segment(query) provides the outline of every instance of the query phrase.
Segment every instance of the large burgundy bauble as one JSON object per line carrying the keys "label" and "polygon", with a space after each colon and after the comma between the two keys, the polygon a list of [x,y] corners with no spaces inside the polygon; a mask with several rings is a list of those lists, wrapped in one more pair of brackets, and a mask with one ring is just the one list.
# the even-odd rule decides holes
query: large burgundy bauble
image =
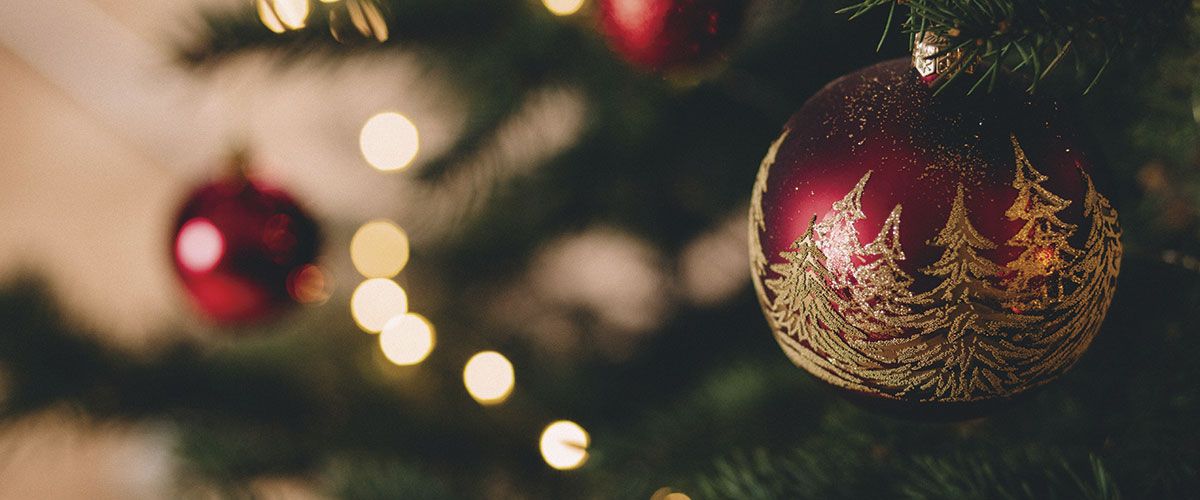
{"label": "large burgundy bauble", "polygon": [[712,59],[731,42],[740,30],[747,0],[600,0],[599,7],[601,26],[612,48],[630,63],[641,68],[657,71],[702,65]]}
{"label": "large burgundy bauble", "polygon": [[1092,164],[1065,113],[1052,101],[1031,97],[1014,87],[969,96],[954,87],[938,95],[922,82],[907,59],[878,64],[836,80],[810,99],[791,119],[763,161],[752,195],[750,237],[752,270],[758,294],[776,338],[792,361],[821,379],[862,399],[902,408],[975,408],[1011,397],[1054,379],[1080,358],[1099,329],[1113,296],[1122,250],[1115,211],[1094,186],[1089,173]]}
{"label": "large burgundy bauble", "polygon": [[206,317],[219,324],[244,324],[267,318],[304,298],[304,281],[311,278],[320,244],[319,229],[313,218],[284,192],[240,175],[234,175],[199,187],[187,198],[175,222],[171,251],[177,272],[194,304]]}

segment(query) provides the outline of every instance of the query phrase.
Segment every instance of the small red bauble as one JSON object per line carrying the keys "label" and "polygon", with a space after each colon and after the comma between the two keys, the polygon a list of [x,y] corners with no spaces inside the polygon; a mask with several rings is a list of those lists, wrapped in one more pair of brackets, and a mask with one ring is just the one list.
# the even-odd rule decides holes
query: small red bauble
{"label": "small red bauble", "polygon": [[753,280],[775,336],[792,361],[827,382],[863,399],[903,409],[970,409],[1005,400],[1049,381],[1066,371],[1085,351],[1101,325],[1114,292],[1122,250],[1115,211],[1095,187],[1088,172],[1093,165],[1058,105],[1009,87],[969,96],[954,87],[936,96],[906,59],[878,64],[836,80],[810,99],[791,119],[761,165],[752,197],[750,237]]}
{"label": "small red bauble", "polygon": [[176,270],[194,305],[213,322],[224,325],[252,323],[272,316],[310,294],[305,282],[312,277],[320,243],[319,229],[314,219],[284,192],[242,175],[234,175],[199,187],[186,199],[175,222],[171,251]]}
{"label": "small red bauble", "polygon": [[747,0],[600,0],[599,8],[602,28],[612,48],[631,64],[651,71],[668,70],[701,65],[709,61],[731,42],[740,30]]}

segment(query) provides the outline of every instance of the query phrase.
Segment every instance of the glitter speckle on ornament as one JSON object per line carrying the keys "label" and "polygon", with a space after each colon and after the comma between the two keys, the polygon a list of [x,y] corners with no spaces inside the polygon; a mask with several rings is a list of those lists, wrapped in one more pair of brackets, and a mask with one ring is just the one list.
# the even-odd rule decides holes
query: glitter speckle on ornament
{"label": "glitter speckle on ornament", "polygon": [[923,405],[959,406],[1009,398],[1056,378],[1080,358],[1099,329],[1113,295],[1122,253],[1115,211],[1096,188],[1088,171],[1091,163],[1057,103],[1003,88],[989,95],[934,94],[908,62],[892,60],[836,80],[807,102],[789,123],[764,160],[752,194],[750,240],[754,283],[775,336],[792,361],[827,382],[865,398]]}

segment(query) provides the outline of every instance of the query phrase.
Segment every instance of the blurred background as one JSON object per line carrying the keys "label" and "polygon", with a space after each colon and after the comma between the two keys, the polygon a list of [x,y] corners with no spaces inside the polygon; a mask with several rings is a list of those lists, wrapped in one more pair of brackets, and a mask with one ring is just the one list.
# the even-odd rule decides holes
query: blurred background
{"label": "blurred background", "polygon": [[[1197,321],[1200,317],[1200,95],[1197,6],[1184,1],[1158,43],[1132,46],[1086,96],[1068,77],[1038,89],[1071,102],[1106,166],[1107,190],[1121,214],[1127,252],[1118,294],[1105,328],[1080,366],[1052,386],[985,418],[952,424],[905,421],[870,413],[839,398],[782,356],[758,307],[747,271],[746,214],[755,171],[782,124],[811,95],[838,75],[909,52],[905,35],[893,27],[881,43],[886,7],[850,21],[833,0],[762,0],[721,4],[720,47],[707,60],[670,72],[624,53],[601,33],[611,13],[591,0],[156,0],[1,0],[0,10],[0,498],[262,497],[267,498],[833,498],[891,494],[912,497],[1195,496],[1200,455]],[[186,281],[209,272],[191,264],[179,211],[198,187],[242,178],[229,167],[239,151],[249,176],[317,222],[322,237],[296,236],[320,250],[306,274],[289,274],[284,306],[272,303],[256,321],[222,321]]]}

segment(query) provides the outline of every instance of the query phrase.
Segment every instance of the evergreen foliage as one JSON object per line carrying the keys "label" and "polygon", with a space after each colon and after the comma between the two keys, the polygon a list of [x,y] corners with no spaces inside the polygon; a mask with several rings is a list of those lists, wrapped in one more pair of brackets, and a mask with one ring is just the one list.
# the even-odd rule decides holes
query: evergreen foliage
{"label": "evergreen foliage", "polygon": [[[429,315],[440,328],[439,351],[417,370],[379,370],[374,339],[355,330],[343,307],[304,312],[270,328],[272,335],[216,347],[181,343],[142,359],[112,350],[64,317],[37,282],[13,281],[0,294],[0,371],[6,381],[0,411],[9,419],[61,405],[98,418],[168,420],[181,432],[180,450],[195,477],[241,495],[254,477],[296,474],[316,477],[324,491],[343,498],[469,498],[516,492],[535,498],[643,498],[664,485],[703,498],[1193,498],[1200,489],[1200,364],[1200,275],[1163,261],[1164,251],[1200,255],[1200,223],[1164,220],[1170,206],[1195,214],[1200,206],[1200,130],[1193,112],[1200,93],[1200,24],[1187,1],[869,0],[852,7],[857,23],[834,13],[846,2],[761,0],[752,29],[718,77],[684,87],[632,72],[612,57],[589,25],[552,18],[537,2],[521,0],[392,0],[385,3],[392,39],[383,45],[335,42],[317,14],[310,29],[275,36],[254,17],[253,8],[212,12],[180,58],[200,72],[249,51],[272,51],[282,65],[409,52],[450,75],[471,111],[466,134],[444,155],[422,169],[417,182],[436,183],[465,168],[533,89],[557,85],[581,89],[588,102],[589,123],[581,141],[536,171],[501,184],[451,238],[431,244],[415,261],[447,289],[465,291],[514,280],[545,240],[600,222],[640,235],[674,257],[682,245],[742,206],[769,138],[806,97],[835,77],[880,59],[905,55],[904,37],[892,30],[878,55],[877,28],[909,8],[904,30],[944,34],[969,53],[980,81],[990,81],[1005,65],[1040,82],[1072,61],[1084,70],[1081,124],[1098,137],[1097,148],[1110,162],[1113,199],[1120,205],[1128,252],[1117,296],[1104,329],[1078,367],[1057,381],[985,419],[954,424],[910,422],[865,412],[790,364],[778,350],[748,285],[734,300],[711,307],[685,306],[621,364],[585,353],[568,366],[553,363],[484,318],[474,293],[457,293]],[[501,346],[520,370],[518,391],[505,407],[481,410],[459,385],[461,364],[476,349]],[[591,462],[576,473],[551,472],[536,454],[540,427],[557,417],[577,420],[592,433]],[[1137,179],[1149,163],[1169,177],[1168,187],[1153,192]]]}
{"label": "evergreen foliage", "polygon": [[1057,68],[1073,64],[1078,76],[1088,77],[1085,92],[1093,87],[1115,57],[1126,59],[1134,47],[1152,47],[1164,33],[1177,30],[1177,20],[1188,11],[1192,0],[1151,0],[1132,2],[1121,0],[1063,1],[1026,0],[864,0],[842,10],[855,17],[876,9],[886,9],[888,13],[884,38],[897,16],[897,8],[908,9],[908,14],[901,23],[903,30],[915,39],[927,32],[946,39],[947,47],[934,56],[961,50],[963,55],[949,70],[952,79],[966,72],[975,72],[978,78],[971,90],[986,82],[991,86],[1003,69],[1021,71],[1029,76],[1031,90]]}

